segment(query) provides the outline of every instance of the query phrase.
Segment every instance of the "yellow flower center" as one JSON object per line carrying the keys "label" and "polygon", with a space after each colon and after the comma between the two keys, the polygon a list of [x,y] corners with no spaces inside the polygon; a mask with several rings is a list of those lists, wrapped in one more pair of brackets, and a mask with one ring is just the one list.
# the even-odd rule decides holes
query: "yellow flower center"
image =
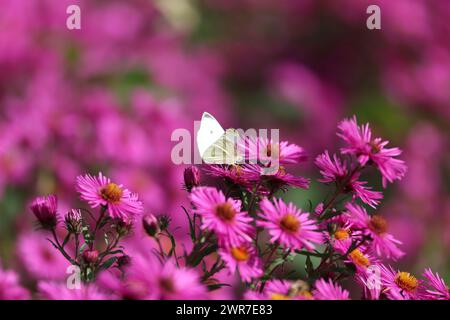
{"label": "yellow flower center", "polygon": [[108,183],[108,184],[101,188],[100,193],[101,197],[108,202],[113,203],[119,203],[123,194],[123,191],[117,184],[113,183]]}
{"label": "yellow flower center", "polygon": [[242,261],[246,261],[248,260],[250,255],[246,248],[244,247],[234,247],[231,249],[231,253],[234,259],[240,262]]}
{"label": "yellow flower center", "polygon": [[271,300],[290,300],[291,298],[289,296],[278,293],[274,293],[272,294],[271,295]]}
{"label": "yellow flower center", "polygon": [[349,255],[351,259],[355,264],[360,266],[363,267],[368,267],[370,266],[370,262],[369,258],[362,253],[359,249],[354,249]]}
{"label": "yellow flower center", "polygon": [[395,277],[394,281],[397,285],[397,286],[406,291],[411,292],[415,290],[418,286],[419,285],[418,281],[414,276],[407,272],[398,272],[396,276]]}
{"label": "yellow flower center", "polygon": [[349,234],[348,231],[342,228],[338,228],[334,234],[335,239],[340,240],[344,240],[349,238]]}
{"label": "yellow flower center", "polygon": [[280,225],[283,230],[292,233],[294,233],[298,231],[300,227],[300,222],[297,217],[296,218],[293,214],[287,213],[289,214],[284,215],[282,219],[280,221]]}
{"label": "yellow flower center", "polygon": [[378,234],[382,234],[386,232],[388,227],[387,222],[384,218],[378,215],[375,215],[371,217],[369,224],[369,228],[374,232]]}
{"label": "yellow flower center", "polygon": [[224,221],[232,221],[234,218],[236,214],[235,210],[234,209],[230,203],[224,203],[217,205],[215,208],[215,215]]}

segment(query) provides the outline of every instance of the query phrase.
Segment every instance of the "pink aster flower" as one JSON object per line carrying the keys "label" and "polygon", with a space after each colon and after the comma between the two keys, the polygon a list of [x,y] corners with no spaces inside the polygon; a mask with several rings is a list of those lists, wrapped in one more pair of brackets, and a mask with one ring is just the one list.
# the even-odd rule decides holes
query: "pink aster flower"
{"label": "pink aster flower", "polygon": [[41,299],[48,300],[105,300],[112,299],[112,297],[102,292],[96,285],[92,284],[87,285],[81,284],[79,288],[76,287],[71,289],[67,287],[67,283],[63,283],[49,282],[43,281],[38,283],[38,289],[39,295]]}
{"label": "pink aster flower", "polygon": [[315,282],[315,289],[313,293],[314,298],[318,300],[349,300],[349,292],[338,285],[333,283],[330,278],[328,282],[324,279],[320,279]]}
{"label": "pink aster flower", "polygon": [[202,220],[201,228],[213,231],[218,235],[219,239],[234,246],[240,245],[243,242],[250,242],[253,240],[251,236],[253,229],[250,223],[253,219],[245,212],[241,211],[241,201],[229,198],[227,199],[221,191],[211,187],[199,187],[193,189],[191,193],[190,198],[195,208],[195,212],[201,216]]}
{"label": "pink aster flower", "polygon": [[378,215],[370,216],[364,208],[356,204],[348,203],[346,207],[345,217],[347,217],[353,228],[361,229],[364,234],[370,235],[372,239],[371,246],[378,256],[383,257],[397,259],[404,255],[404,252],[399,249],[398,246],[402,242],[394,238],[394,236],[387,232],[388,228],[387,221],[382,217]]}
{"label": "pink aster flower", "polygon": [[203,299],[207,298],[207,292],[206,287],[201,284],[199,276],[195,270],[184,267],[177,268],[173,261],[169,260],[162,264],[155,257],[150,255],[137,254],[132,257],[130,266],[126,269],[126,277],[122,285],[121,293],[124,298],[146,300],[188,300]]}
{"label": "pink aster flower", "polygon": [[107,207],[110,217],[124,220],[128,220],[143,212],[143,205],[138,199],[137,195],[132,193],[121,185],[112,182],[100,172],[97,178],[88,174],[84,176],[77,176],[77,190],[80,194],[82,199],[87,201],[92,208],[95,208],[101,206]]}
{"label": "pink aster flower", "polygon": [[421,285],[420,281],[410,273],[401,271],[396,272],[392,267],[388,266],[381,265],[381,281],[383,288],[384,286],[383,292],[389,299],[394,300],[415,300],[420,299]]}
{"label": "pink aster flower", "polygon": [[310,250],[314,249],[313,243],[323,243],[323,236],[314,221],[309,218],[309,213],[306,213],[295,207],[294,204],[290,203],[286,205],[281,199],[274,199],[274,203],[264,198],[260,203],[260,208],[261,212],[259,216],[262,220],[257,221],[257,225],[268,229],[272,243],[278,242],[283,246],[292,250],[296,250],[305,247]]}
{"label": "pink aster flower", "polygon": [[261,277],[264,273],[262,266],[262,261],[256,253],[256,249],[252,245],[247,243],[248,244],[242,244],[239,246],[228,247],[219,249],[219,253],[222,258],[225,262],[230,273],[234,273],[238,270],[241,277],[244,282],[250,282],[252,279]]}
{"label": "pink aster flower", "polygon": [[345,184],[343,187],[344,191],[353,194],[353,198],[360,198],[365,203],[375,208],[375,206],[379,204],[379,200],[383,198],[382,192],[372,191],[370,187],[366,186],[367,182],[358,180],[360,175],[359,171],[352,171],[351,176],[346,166],[335,153],[332,159],[327,150],[324,153],[316,157],[315,163],[319,169],[323,177],[322,179],[319,179],[320,182],[327,183],[335,182],[339,185]]}
{"label": "pink aster flower", "polygon": [[45,229],[52,229],[56,227],[57,223],[57,197],[54,195],[47,195],[49,196],[38,197],[34,200],[30,206],[31,210],[34,214],[38,220],[41,226]]}
{"label": "pink aster flower", "polygon": [[343,153],[355,155],[362,166],[366,165],[370,160],[377,167],[381,174],[383,179],[383,186],[386,186],[387,181],[391,183],[395,180],[400,180],[406,174],[406,166],[404,161],[394,158],[400,155],[402,151],[398,148],[385,148],[389,141],[384,141],[380,138],[376,138],[372,139],[372,133],[368,124],[360,126],[359,127],[355,116],[351,119],[346,119],[341,122],[338,127],[339,129],[338,136],[342,138],[347,144],[347,147],[340,149]]}
{"label": "pink aster flower", "polygon": [[249,138],[242,141],[241,146],[246,155],[246,159],[255,161],[257,160],[264,165],[269,165],[275,158],[277,163],[282,164],[296,164],[304,161],[307,159],[307,155],[303,148],[294,144],[290,144],[286,141],[284,141],[277,143],[270,139],[259,137]]}
{"label": "pink aster flower", "polygon": [[3,270],[0,263],[0,300],[25,300],[30,299],[30,295],[28,291],[20,285],[18,275],[14,271],[10,270]]}
{"label": "pink aster flower", "polygon": [[295,176],[287,172],[283,166],[270,168],[263,167],[255,165],[251,165],[246,167],[246,173],[251,181],[259,181],[261,186],[262,186],[260,191],[268,195],[272,194],[279,190],[286,190],[290,186],[299,188],[308,189],[309,187],[309,179],[303,177]]}
{"label": "pink aster flower", "polygon": [[426,279],[425,285],[428,287],[424,289],[425,292],[422,298],[429,300],[450,300],[450,292],[448,287],[438,273],[434,274],[430,268],[425,270],[423,275]]}
{"label": "pink aster flower", "polygon": [[245,186],[243,187],[250,188],[252,185],[253,179],[257,178],[250,170],[249,172],[248,166],[244,165],[210,165],[206,167],[205,171],[208,175],[221,178],[230,183],[236,185]]}
{"label": "pink aster flower", "polygon": [[25,269],[32,278],[39,280],[62,280],[67,276],[66,272],[67,268],[70,264],[48,241],[44,233],[24,233],[19,237],[17,251],[21,262]]}

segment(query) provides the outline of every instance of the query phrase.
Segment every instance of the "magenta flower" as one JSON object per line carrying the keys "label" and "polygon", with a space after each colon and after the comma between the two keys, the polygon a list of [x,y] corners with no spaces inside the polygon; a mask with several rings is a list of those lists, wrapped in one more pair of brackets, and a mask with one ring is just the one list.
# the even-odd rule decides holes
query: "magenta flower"
{"label": "magenta flower", "polygon": [[280,164],[297,164],[306,160],[307,159],[307,155],[303,148],[294,144],[289,144],[286,140],[278,143],[263,137],[257,137],[255,138],[250,138],[243,140],[240,146],[243,152],[246,156],[244,157],[253,163],[258,161],[264,165],[270,165],[270,162],[276,159],[276,162]]}
{"label": "magenta flower", "polygon": [[260,176],[256,176],[249,168],[252,166],[244,165],[208,165],[205,170],[206,173],[214,177],[218,177],[224,179],[229,183],[242,186],[246,188],[251,188],[254,179],[258,180]]}
{"label": "magenta flower", "polygon": [[57,224],[57,197],[54,195],[47,195],[49,196],[38,197],[33,201],[30,207],[32,211],[38,220],[41,226],[45,229],[51,230],[55,228]]}
{"label": "magenta flower", "polygon": [[226,199],[221,191],[211,187],[199,187],[193,189],[191,193],[190,198],[194,206],[195,212],[201,216],[202,220],[201,228],[213,231],[217,234],[220,242],[227,243],[233,246],[237,246],[244,242],[250,242],[253,240],[251,235],[254,230],[250,223],[253,219],[245,212],[241,212],[241,202],[230,198]]}
{"label": "magenta flower", "polygon": [[185,168],[183,176],[184,178],[184,186],[189,193],[192,189],[192,188],[196,187],[200,185],[200,170],[195,166],[192,166]]}
{"label": "magenta flower", "polygon": [[234,273],[238,270],[241,277],[244,282],[249,282],[253,279],[263,276],[264,272],[262,268],[262,262],[258,255],[257,255],[255,247],[250,244],[241,244],[243,245],[232,247],[227,247],[218,250],[219,254],[225,262],[230,273]]}
{"label": "magenta flower", "polygon": [[261,227],[267,228],[271,237],[270,242],[277,243],[291,250],[298,250],[304,247],[310,250],[314,249],[313,243],[323,243],[323,236],[315,222],[309,218],[309,213],[304,213],[290,202],[287,206],[281,199],[274,199],[274,203],[264,198],[260,203],[260,208],[261,212],[259,216],[262,220],[257,220],[257,225]]}
{"label": "magenta flower", "polygon": [[28,274],[33,278],[39,280],[62,280],[67,276],[66,271],[70,264],[60,253],[60,252],[51,246],[44,233],[24,233],[19,237],[17,249],[19,258]]}
{"label": "magenta flower", "polygon": [[261,191],[269,195],[279,190],[286,190],[286,188],[290,186],[299,188],[308,189],[309,187],[309,179],[302,177],[298,177],[291,174],[287,172],[283,166],[278,167],[270,168],[261,167],[256,165],[250,165],[245,168],[247,177],[253,181],[257,181],[264,182],[264,186]]}
{"label": "magenta flower", "polygon": [[313,293],[314,298],[318,300],[349,300],[349,292],[338,285],[333,283],[331,279],[327,281],[323,279],[320,279],[315,282],[315,289]]}
{"label": "magenta flower", "polygon": [[100,290],[95,284],[88,284],[90,285],[81,284],[79,288],[68,288],[66,283],[49,282],[43,281],[38,283],[38,291],[41,299],[48,300],[109,300],[113,298],[113,297],[102,292]]}
{"label": "magenta flower", "polygon": [[408,272],[399,271],[397,272],[390,266],[387,267],[383,265],[380,265],[381,271],[381,282],[384,288],[382,292],[391,300],[415,300],[420,299],[421,284],[419,280]]}
{"label": "magenta flower", "polygon": [[346,119],[341,122],[338,127],[340,131],[337,135],[347,143],[347,147],[341,149],[342,153],[355,155],[362,166],[366,165],[370,161],[376,166],[382,175],[383,185],[385,188],[387,181],[391,183],[395,180],[400,180],[406,174],[406,166],[404,161],[394,158],[400,155],[402,151],[398,148],[385,148],[389,141],[384,141],[380,138],[376,138],[372,139],[372,133],[368,124],[360,126],[359,127],[355,116],[351,119]]}
{"label": "magenta flower", "polygon": [[84,176],[77,176],[77,190],[80,194],[82,199],[87,201],[92,208],[102,206],[107,208],[110,217],[124,220],[128,220],[143,212],[143,205],[138,199],[137,195],[132,193],[121,185],[112,182],[100,172],[97,178],[88,174]]}
{"label": "magenta flower", "polygon": [[10,270],[3,270],[0,263],[0,300],[25,300],[30,299],[30,295],[28,291],[20,285],[18,275],[14,271]]}
{"label": "magenta flower", "polygon": [[323,177],[322,179],[319,179],[320,182],[327,183],[339,181],[347,176],[348,172],[346,167],[335,153],[332,160],[327,150],[322,154],[318,155],[315,160],[315,163]]}
{"label": "magenta flower", "polygon": [[319,169],[323,177],[323,178],[318,181],[325,183],[335,182],[342,187],[344,192],[353,193],[353,198],[360,198],[365,203],[375,208],[375,206],[379,204],[379,200],[383,198],[382,192],[372,191],[371,188],[366,186],[367,182],[358,180],[360,174],[358,171],[354,171],[350,174],[343,162],[334,154],[332,159],[327,150],[324,153],[316,157],[315,163]]}
{"label": "magenta flower", "polygon": [[424,289],[423,299],[434,300],[450,300],[450,292],[448,287],[438,273],[434,274],[430,268],[425,270],[423,275],[426,279],[425,285],[428,287]]}
{"label": "magenta flower", "polygon": [[352,225],[352,228],[361,229],[361,232],[368,235],[372,238],[371,247],[379,257],[383,257],[397,259],[404,255],[404,252],[399,249],[398,246],[402,242],[394,238],[394,236],[387,232],[388,230],[388,225],[386,220],[382,217],[378,215],[370,216],[364,208],[356,204],[348,203],[346,206],[345,216]]}
{"label": "magenta flower", "polygon": [[183,267],[177,268],[173,261],[169,260],[162,264],[153,256],[137,254],[133,255],[132,262],[126,270],[126,277],[124,281],[121,295],[126,298],[145,300],[188,300],[203,299],[207,298],[207,292],[206,287],[201,284],[199,276],[195,270]]}

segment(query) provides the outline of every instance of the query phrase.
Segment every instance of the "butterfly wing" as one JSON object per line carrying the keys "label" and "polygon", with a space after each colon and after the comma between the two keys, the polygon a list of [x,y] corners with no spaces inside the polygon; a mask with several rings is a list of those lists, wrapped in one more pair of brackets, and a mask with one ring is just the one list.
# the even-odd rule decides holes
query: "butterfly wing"
{"label": "butterfly wing", "polygon": [[229,165],[238,163],[242,161],[242,155],[238,148],[238,140],[240,137],[237,131],[233,129],[227,129],[223,135],[218,139],[209,147],[207,149],[202,156],[205,163],[212,164],[229,164]]}
{"label": "butterfly wing", "polygon": [[202,157],[208,148],[212,146],[219,138],[223,136],[225,132],[219,123],[210,113],[204,112],[201,120],[200,127],[197,133],[197,145],[199,153]]}

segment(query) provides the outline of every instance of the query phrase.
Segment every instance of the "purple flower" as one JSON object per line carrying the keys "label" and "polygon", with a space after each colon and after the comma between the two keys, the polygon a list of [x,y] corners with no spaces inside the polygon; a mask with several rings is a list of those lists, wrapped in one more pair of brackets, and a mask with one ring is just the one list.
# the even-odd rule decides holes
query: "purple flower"
{"label": "purple flower", "polygon": [[344,163],[334,154],[332,159],[326,150],[324,153],[316,157],[315,163],[319,168],[323,178],[319,180],[320,182],[327,183],[335,182],[342,188],[344,192],[353,193],[353,199],[360,198],[365,203],[374,208],[379,204],[379,200],[383,198],[382,192],[372,191],[370,187],[366,186],[367,182],[358,180],[360,175],[359,171],[354,170],[350,173]]}
{"label": "purple flower", "polygon": [[213,231],[217,234],[220,242],[224,242],[234,246],[240,245],[243,242],[250,242],[253,240],[251,235],[254,231],[250,223],[253,219],[245,212],[241,210],[241,201],[225,197],[222,192],[210,187],[199,187],[193,189],[190,196],[191,201],[195,207],[194,211],[201,216],[202,220],[201,228]]}
{"label": "purple flower", "polygon": [[186,189],[186,190],[190,192],[192,188],[196,187],[200,185],[200,173],[199,169],[195,166],[189,166],[191,167],[187,167],[184,171],[184,185]]}
{"label": "purple flower", "polygon": [[400,271],[396,272],[391,266],[380,265],[381,269],[381,282],[384,288],[382,292],[390,299],[395,300],[416,300],[420,298],[420,287],[421,283],[417,278],[408,272]]}
{"label": "purple flower", "polygon": [[109,300],[113,298],[113,297],[104,293],[94,284],[85,285],[81,283],[79,288],[68,288],[66,282],[62,283],[42,281],[38,283],[38,291],[41,299],[48,300]]}
{"label": "purple flower", "polygon": [[97,178],[88,174],[84,176],[77,176],[77,190],[80,194],[82,199],[87,201],[92,208],[95,208],[101,206],[107,207],[110,217],[124,220],[128,220],[143,212],[143,205],[138,199],[137,195],[132,193],[121,185],[112,182],[100,172]]}
{"label": "purple flower", "polygon": [[55,228],[57,224],[57,197],[54,195],[49,195],[47,196],[37,197],[32,203],[30,207],[32,211],[38,220],[41,226],[45,229],[50,230]]}
{"label": "purple flower", "polygon": [[379,257],[383,257],[397,259],[404,255],[404,252],[397,247],[402,243],[388,232],[388,225],[386,220],[379,215],[370,216],[364,208],[355,204],[349,203],[346,206],[345,218],[347,218],[353,229],[359,229],[362,233],[370,236],[372,240],[371,247]]}
{"label": "purple flower", "polygon": [[387,182],[393,183],[393,181],[402,179],[406,172],[407,167],[403,161],[395,158],[403,152],[398,148],[385,148],[389,141],[384,141],[380,138],[376,138],[372,139],[372,133],[368,124],[358,126],[356,116],[351,119],[345,119],[338,125],[339,131],[337,135],[347,143],[346,147],[341,149],[342,153],[355,155],[362,166],[366,165],[368,163],[373,163],[381,173],[384,187],[386,187]]}
{"label": "purple flower", "polygon": [[230,273],[234,273],[238,271],[243,281],[248,282],[255,278],[263,276],[264,272],[262,268],[262,262],[258,255],[257,256],[256,248],[250,244],[243,244],[239,246],[230,247],[226,247],[218,250],[219,254],[225,262]]}
{"label": "purple flower", "polygon": [[261,227],[267,228],[271,238],[271,243],[277,243],[291,250],[296,250],[305,247],[310,250],[314,249],[313,243],[323,243],[323,236],[315,222],[309,218],[309,213],[302,212],[291,203],[286,205],[281,199],[274,199],[274,203],[264,198],[260,203],[260,211],[259,218],[262,219],[257,221],[257,225]]}
{"label": "purple flower", "polygon": [[313,293],[314,298],[318,300],[349,300],[349,292],[338,285],[333,283],[331,279],[327,281],[323,279],[320,279],[315,282],[315,289]]}
{"label": "purple flower", "polygon": [[30,295],[28,291],[20,285],[18,275],[14,271],[10,270],[3,270],[0,263],[0,300],[25,300],[30,299]]}
{"label": "purple flower", "polygon": [[426,284],[425,292],[422,298],[432,300],[450,300],[450,292],[448,287],[438,273],[434,274],[430,268],[429,268],[424,271],[423,275],[426,279],[425,286]]}

